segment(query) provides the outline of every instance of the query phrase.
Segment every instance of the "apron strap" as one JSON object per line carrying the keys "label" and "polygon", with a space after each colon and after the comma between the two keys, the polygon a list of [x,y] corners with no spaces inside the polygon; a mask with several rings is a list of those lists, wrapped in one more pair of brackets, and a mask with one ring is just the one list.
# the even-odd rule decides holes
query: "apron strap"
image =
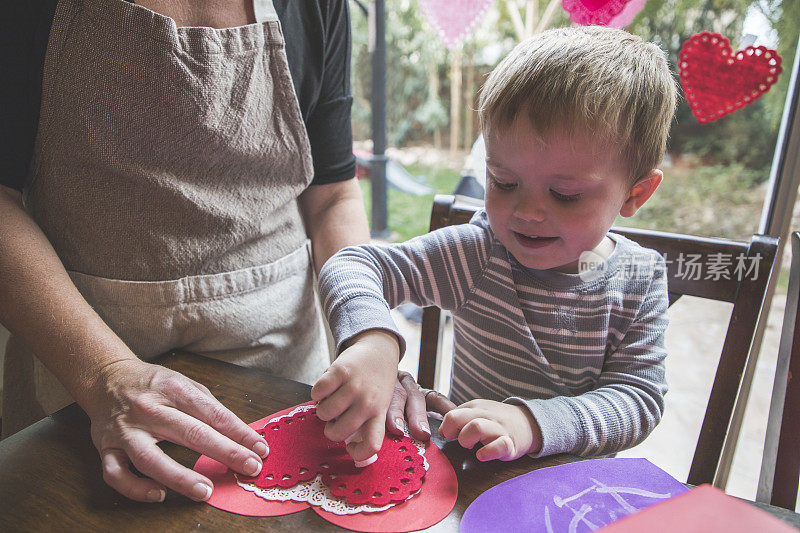
{"label": "apron strap", "polygon": [[277,21],[279,20],[273,4],[272,0],[253,0],[254,11],[255,13],[256,22],[260,23],[264,22]]}

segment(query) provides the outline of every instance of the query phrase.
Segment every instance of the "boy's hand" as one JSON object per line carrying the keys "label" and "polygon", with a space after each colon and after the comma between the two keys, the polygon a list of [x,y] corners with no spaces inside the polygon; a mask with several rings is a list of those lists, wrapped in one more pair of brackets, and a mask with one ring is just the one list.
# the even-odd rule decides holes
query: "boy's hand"
{"label": "boy's hand", "polygon": [[502,403],[495,401],[478,399],[467,402],[446,414],[439,429],[439,435],[449,439],[457,438],[460,445],[465,448],[470,449],[479,442],[485,445],[476,452],[477,460],[484,461],[497,459],[504,460],[514,460],[525,454],[540,451],[542,444],[541,433],[537,422],[525,407]]}
{"label": "boy's hand", "polygon": [[342,352],[311,389],[311,398],[317,402],[317,416],[327,422],[324,433],[327,438],[334,441],[348,440],[347,451],[355,461],[363,461],[377,453],[383,441],[386,415],[393,394],[399,359],[399,342],[393,334],[380,330],[368,330],[353,339],[351,345]]}

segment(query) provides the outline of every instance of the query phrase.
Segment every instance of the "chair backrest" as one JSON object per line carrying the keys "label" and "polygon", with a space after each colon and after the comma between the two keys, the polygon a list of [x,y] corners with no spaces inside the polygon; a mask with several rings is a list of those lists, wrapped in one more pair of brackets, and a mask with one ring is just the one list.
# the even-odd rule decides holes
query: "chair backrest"
{"label": "chair backrest", "polygon": [[[667,262],[670,305],[683,295],[694,296],[732,303],[733,308],[720,358],[688,479],[690,484],[712,483],[718,466],[745,365],[751,349],[778,247],[776,238],[755,234],[749,242],[681,235],[655,231],[625,228],[613,228],[612,230],[662,254]],[[423,387],[432,388],[435,382],[437,367],[436,363],[440,346],[440,310],[429,306],[423,312],[418,380]],[[481,204],[450,195],[437,195],[434,200],[430,231],[449,225],[467,223],[479,208]]]}
{"label": "chair backrest", "polygon": [[792,258],[785,310],[777,360],[775,377],[767,425],[764,450],[756,500],[793,510],[796,506],[798,489],[800,479],[800,397],[800,231],[791,234]]}

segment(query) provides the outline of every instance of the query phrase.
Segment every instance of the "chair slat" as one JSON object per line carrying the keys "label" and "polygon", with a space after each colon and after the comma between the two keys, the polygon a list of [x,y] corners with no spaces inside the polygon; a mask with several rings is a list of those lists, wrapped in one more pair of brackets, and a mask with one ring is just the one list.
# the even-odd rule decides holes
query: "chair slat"
{"label": "chair slat", "polygon": [[[755,234],[749,243],[716,238],[708,238],[629,228],[612,228],[613,232],[621,234],[646,247],[657,250],[667,261],[669,294],[670,304],[685,295],[733,303],[733,308],[717,371],[689,476],[689,482],[695,484],[712,483],[719,461],[745,364],[749,355],[766,294],[767,284],[775,264],[778,243],[775,238]],[[423,313],[422,335],[418,380],[423,387],[434,387],[439,321],[439,309],[427,307]],[[449,225],[467,223],[479,208],[479,204],[449,195],[436,195],[429,227],[433,230]],[[728,263],[727,275],[704,272],[687,276],[687,262],[690,258],[703,264],[710,262]],[[735,270],[737,264],[746,269],[739,272]]]}

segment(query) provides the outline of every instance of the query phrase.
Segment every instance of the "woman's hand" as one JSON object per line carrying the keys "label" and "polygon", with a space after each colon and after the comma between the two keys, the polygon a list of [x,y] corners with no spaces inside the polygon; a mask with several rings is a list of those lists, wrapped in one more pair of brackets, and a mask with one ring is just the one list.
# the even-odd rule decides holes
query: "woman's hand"
{"label": "woman's hand", "polygon": [[348,454],[356,461],[364,461],[376,454],[382,445],[385,429],[386,413],[393,394],[399,358],[399,343],[394,334],[381,330],[368,330],[355,338],[348,348],[343,351],[311,389],[311,398],[317,402],[316,412],[318,417],[327,422],[324,433],[327,438],[333,441],[346,441]]}
{"label": "woman's hand", "polygon": [[[209,456],[235,471],[248,476],[257,475],[268,452],[266,441],[214,398],[206,387],[174,371],[138,360],[124,360],[105,367],[97,379],[92,403],[83,403],[91,422],[91,437],[101,456],[104,481],[127,498],[145,502],[157,502],[165,500],[165,486],[199,502],[206,500],[212,494],[213,484],[208,478],[179,464],[164,453],[156,444],[160,441],[170,441]],[[129,469],[130,463],[147,478],[139,477]]]}
{"label": "woman's hand", "polygon": [[413,438],[424,441],[430,439],[431,433],[427,419],[429,412],[442,416],[457,406],[445,396],[434,390],[421,388],[410,374],[406,372],[398,372],[393,397],[386,418],[386,425],[393,434],[403,435],[404,418],[407,422],[409,432]]}
{"label": "woman's hand", "polygon": [[470,449],[479,442],[485,445],[476,452],[477,459],[481,461],[516,459],[527,453],[534,453],[541,449],[542,443],[540,430],[538,424],[528,410],[522,406],[502,403],[494,401],[478,399],[464,403],[446,414],[439,429],[439,434],[446,438],[453,439],[457,438],[460,445],[465,448]]}

